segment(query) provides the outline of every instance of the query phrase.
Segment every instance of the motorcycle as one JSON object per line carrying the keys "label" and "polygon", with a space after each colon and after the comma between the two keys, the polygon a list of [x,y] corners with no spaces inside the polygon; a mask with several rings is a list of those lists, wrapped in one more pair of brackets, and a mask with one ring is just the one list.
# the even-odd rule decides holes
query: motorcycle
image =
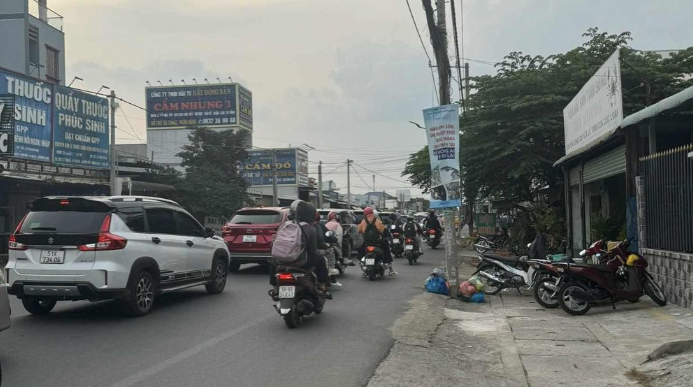
{"label": "motorcycle", "polygon": [[615,302],[623,301],[636,302],[646,293],[659,306],[664,306],[668,303],[666,296],[654,279],[646,270],[648,263],[644,257],[635,253],[628,253],[629,239],[621,242],[609,251],[606,264],[567,264],[559,269],[562,275],[557,283],[559,304],[563,310],[572,315],[582,315],[588,312],[591,306],[601,304],[612,304],[615,309]]}
{"label": "motorcycle", "polygon": [[361,268],[364,273],[369,279],[370,281],[374,281],[378,276],[384,277],[385,273],[385,266],[383,262],[383,254],[382,250],[378,247],[373,245],[366,245],[366,252],[365,256],[361,259]]}
{"label": "motorcycle", "polygon": [[428,234],[427,242],[428,246],[435,250],[440,243],[440,236],[437,231],[433,229],[429,229],[425,234]]}
{"label": "motorcycle", "polygon": [[[529,263],[535,270],[535,277],[533,289],[533,295],[536,302],[540,305],[546,308],[555,308],[559,307],[558,292],[557,284],[561,276],[561,272],[559,268],[563,267],[567,264],[576,262],[571,258],[566,258],[559,261],[530,261]],[[594,242],[590,247],[579,252],[580,257],[584,262],[594,260],[599,263],[603,263],[607,254],[603,249],[604,244],[602,240]]]}
{"label": "motorcycle", "polygon": [[489,250],[494,250],[506,246],[509,241],[509,237],[506,231],[504,233],[490,237],[482,235],[478,235],[474,243],[475,250],[480,254],[482,254]]}
{"label": "motorcycle", "polygon": [[335,234],[333,231],[327,231],[325,235],[325,242],[329,245],[329,249],[327,251],[328,267],[332,267],[332,264],[337,269],[340,275],[344,275],[348,263],[341,253],[339,244]]}
{"label": "motorcycle", "polygon": [[399,258],[403,256],[404,252],[403,239],[401,233],[397,229],[396,225],[391,225],[391,233],[392,237],[390,241],[390,245],[391,251],[394,257]]}
{"label": "motorcycle", "polygon": [[405,242],[404,247],[404,254],[408,261],[410,266],[416,263],[420,255],[420,251],[415,245],[414,239],[406,238],[404,242]]}
{"label": "motorcycle", "polygon": [[292,329],[297,327],[300,323],[303,317],[307,316],[313,313],[320,314],[322,311],[327,298],[317,292],[317,277],[312,271],[298,268],[279,267],[276,275],[277,281],[274,291],[273,299],[278,302],[274,305],[276,311],[282,316],[287,326]]}

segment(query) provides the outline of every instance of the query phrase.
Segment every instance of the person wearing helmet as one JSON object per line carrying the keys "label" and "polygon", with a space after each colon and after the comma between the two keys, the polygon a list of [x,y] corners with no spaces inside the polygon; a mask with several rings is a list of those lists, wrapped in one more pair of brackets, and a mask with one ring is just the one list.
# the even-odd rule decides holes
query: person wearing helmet
{"label": "person wearing helmet", "polygon": [[[332,276],[336,275],[340,272],[336,268],[336,260],[340,260],[342,256],[342,250],[343,230],[338,218],[337,212],[331,211],[328,215],[328,221],[325,225],[327,230],[334,232],[337,241],[338,249],[336,249],[336,253],[335,262],[331,262],[330,273]],[[341,287],[343,285],[333,277],[332,280],[332,285],[337,287]]]}
{"label": "person wearing helmet", "polygon": [[431,229],[436,231],[436,238],[440,238],[440,232],[442,228],[440,222],[437,217],[434,210],[430,210],[429,212],[429,216],[426,220],[426,227],[427,229]]}
{"label": "person wearing helmet", "polygon": [[[386,231],[386,229],[382,222],[377,216],[377,212],[370,207],[366,207],[364,210],[364,218],[358,227],[358,232],[364,235],[364,247],[367,245],[384,246],[388,242],[383,243],[383,235]],[[389,244],[387,250],[384,249],[383,263],[389,268],[389,275],[398,275],[392,266],[392,258],[390,253],[389,255]]]}
{"label": "person wearing helmet", "polygon": [[[316,229],[312,224],[314,220],[315,209],[312,204],[299,200],[295,200],[290,207],[289,221],[293,221],[299,223],[303,232],[301,245],[305,246],[304,253],[306,256],[306,263],[301,267],[307,269],[314,268],[315,270],[318,283],[318,291],[324,293],[326,298],[331,299],[332,295],[326,289],[329,276],[325,258],[318,253],[318,242]],[[277,282],[275,277],[277,265],[275,261],[271,261],[270,284],[274,286]]]}
{"label": "person wearing helmet", "polygon": [[421,256],[424,254],[423,247],[423,243],[420,236],[424,233],[421,227],[415,220],[414,215],[409,215],[406,222],[404,226],[404,233],[405,237],[414,240],[415,248],[419,250]]}
{"label": "person wearing helmet", "polygon": [[330,283],[341,288],[341,284],[332,277],[340,273],[335,269],[335,262],[334,257],[331,253],[331,249],[330,245],[326,243],[325,238],[326,233],[329,231],[325,224],[320,222],[321,216],[319,212],[315,210],[315,216],[314,221],[312,224],[315,228],[317,236],[318,249],[318,253],[327,259],[328,269],[328,274],[331,278]]}

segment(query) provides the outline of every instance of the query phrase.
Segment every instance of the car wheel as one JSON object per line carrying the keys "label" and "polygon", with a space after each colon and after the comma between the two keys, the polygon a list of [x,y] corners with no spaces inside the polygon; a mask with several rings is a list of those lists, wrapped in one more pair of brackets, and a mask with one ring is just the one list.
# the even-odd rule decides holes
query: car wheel
{"label": "car wheel", "polygon": [[22,299],[22,301],[24,307],[29,313],[34,314],[46,314],[50,312],[55,306],[57,302],[56,300],[50,300],[42,299],[34,297],[26,297]]}
{"label": "car wheel", "polygon": [[140,271],[133,279],[129,286],[130,294],[129,298],[125,301],[124,306],[126,314],[132,317],[138,317],[146,315],[152,310],[154,303],[156,290],[155,287],[155,283],[151,274],[146,271]]}
{"label": "car wheel", "polygon": [[235,260],[230,263],[229,268],[230,272],[237,273],[239,270],[241,265],[237,260],[236,262]]}
{"label": "car wheel", "polygon": [[215,259],[211,274],[210,275],[210,281],[205,285],[206,289],[209,294],[218,294],[224,291],[226,283],[228,272],[227,264],[225,259],[221,258]]}

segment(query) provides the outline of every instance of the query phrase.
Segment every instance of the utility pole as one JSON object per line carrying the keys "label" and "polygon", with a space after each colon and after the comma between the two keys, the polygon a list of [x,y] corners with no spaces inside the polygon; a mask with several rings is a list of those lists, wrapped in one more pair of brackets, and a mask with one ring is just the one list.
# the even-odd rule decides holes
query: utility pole
{"label": "utility pole", "polygon": [[323,208],[323,190],[322,185],[323,187],[322,174],[322,161],[319,161],[318,170],[318,208]]}
{"label": "utility pole", "polygon": [[[454,40],[456,56],[456,66],[458,78],[459,92],[460,99],[462,111],[463,113],[466,112],[464,95],[463,92],[462,74],[460,62],[460,53],[458,37],[457,24],[455,6],[455,0],[450,0],[451,9],[453,26],[454,36]],[[462,10],[459,12],[462,13]]]}
{"label": "utility pole", "polygon": [[277,154],[276,149],[272,149],[272,158],[273,184],[273,205],[277,207],[279,206],[278,190],[277,173]]}
{"label": "utility pole", "polygon": [[117,107],[116,94],[112,89],[109,97],[111,110],[110,111],[110,127],[111,131],[110,142],[111,140],[110,149],[110,194],[114,197],[117,193],[117,170],[116,172],[117,166],[116,167],[117,159],[115,143],[115,131],[116,127],[115,122],[115,114]]}
{"label": "utility pole", "polygon": [[350,178],[350,174],[351,164],[352,160],[348,159],[347,160],[347,197],[348,209],[351,210],[351,191]]}
{"label": "utility pole", "polygon": [[470,67],[469,62],[464,63],[465,74],[464,78],[465,82],[465,108],[468,109],[468,105],[470,90]]}

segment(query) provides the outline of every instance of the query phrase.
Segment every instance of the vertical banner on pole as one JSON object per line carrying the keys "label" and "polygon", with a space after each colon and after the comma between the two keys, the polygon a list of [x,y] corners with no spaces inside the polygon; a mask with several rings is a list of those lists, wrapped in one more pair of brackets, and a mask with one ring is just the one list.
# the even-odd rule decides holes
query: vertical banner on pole
{"label": "vertical banner on pole", "polygon": [[430,207],[434,209],[444,209],[445,233],[445,249],[447,277],[450,287],[450,296],[457,297],[458,282],[457,247],[455,235],[455,208],[461,206],[460,183],[459,147],[459,107],[456,103],[423,110],[423,112],[427,135],[431,168],[431,198]]}
{"label": "vertical banner on pole", "polygon": [[459,108],[457,104],[451,104],[427,109],[423,111],[425,125],[428,142],[431,168],[431,208],[446,208],[457,207],[461,206],[460,188],[459,143]]}

